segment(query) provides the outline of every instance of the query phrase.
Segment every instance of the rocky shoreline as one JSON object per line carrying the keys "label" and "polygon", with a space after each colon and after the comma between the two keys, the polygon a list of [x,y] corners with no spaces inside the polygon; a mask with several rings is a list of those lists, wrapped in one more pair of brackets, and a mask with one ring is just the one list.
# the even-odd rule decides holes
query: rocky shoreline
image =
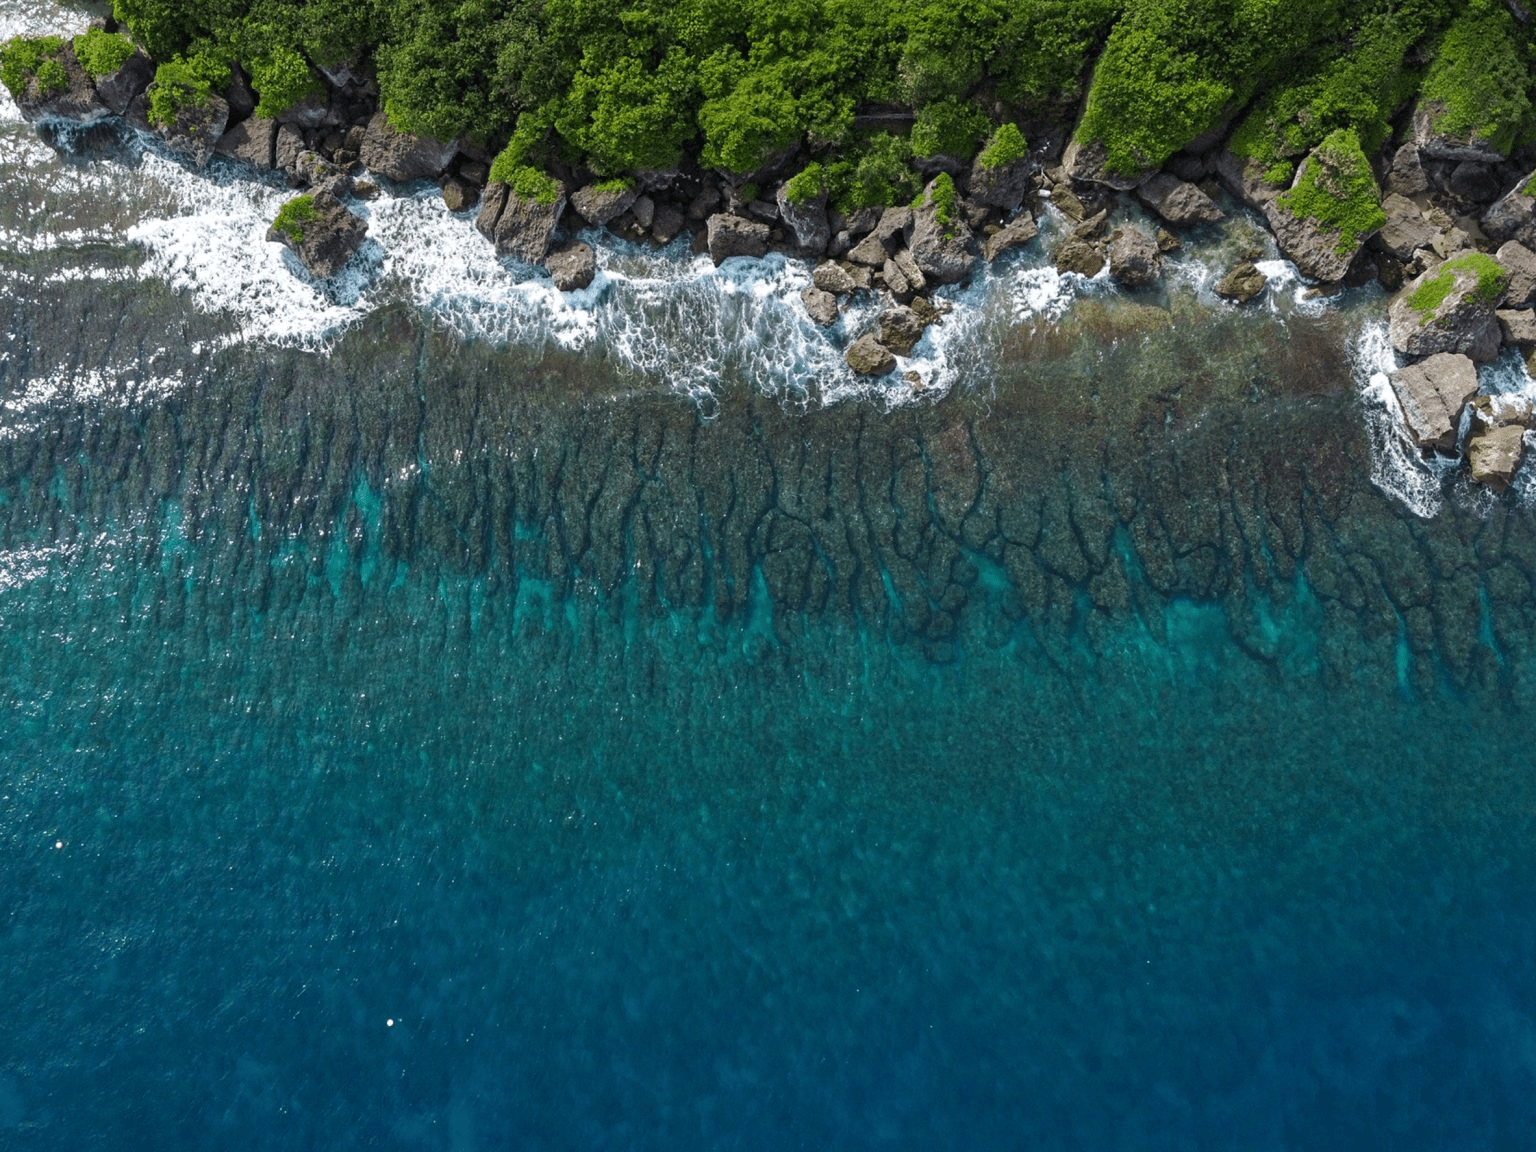
{"label": "rocky shoreline", "polygon": [[[347,203],[380,194],[374,176],[393,183],[436,182],[450,211],[475,211],[474,224],[499,254],[548,271],[560,291],[585,290],[596,276],[596,254],[569,229],[590,225],[631,241],[667,245],[686,232],[715,262],[776,251],[815,262],[812,285],[801,294],[806,313],[819,325],[834,326],[851,296],[873,294],[880,304],[875,328],[850,340],[844,359],[853,372],[874,377],[891,373],[949,306],[933,302],[934,288],[969,281],[980,265],[1034,240],[1047,202],[1070,224],[1049,256],[1058,270],[1093,277],[1102,271],[1131,293],[1153,288],[1182,233],[1221,223],[1223,192],[1261,216],[1281,252],[1321,295],[1375,281],[1394,295],[1389,310],[1392,346],[1404,364],[1389,379],[1404,416],[1404,436],[1419,451],[1465,455],[1473,479],[1499,492],[1513,480],[1533,418],[1531,406],[1479,398],[1476,368],[1514,347],[1526,358],[1536,352],[1536,160],[1529,146],[1511,156],[1486,141],[1441,134],[1425,102],[1404,113],[1398,137],[1367,158],[1352,130],[1335,132],[1303,158],[1288,181],[1238,153],[1224,130],[1193,141],[1159,168],[1128,176],[1110,170],[1100,147],[1056,126],[1035,125],[1031,145],[1009,124],[970,164],[948,156],[922,166],[928,181],[913,204],[839,212],[798,146],[745,176],[688,165],[604,181],[580,166],[500,173],[490,151],[467,140],[445,141],[398,131],[381,108],[377,83],[361,70],[326,71],[319,90],[274,117],[258,116],[259,96],[238,66],[221,93],[168,117],[153,115],[157,65],[136,47],[111,72],[93,73],[61,39],[52,53],[63,72],[46,77],[36,70],[15,95],[27,120],[89,122],[117,116],[203,167],[216,155],[285,177],[299,194],[285,204],[267,237],[288,247],[313,277],[327,280],[344,268],[366,236],[367,224]],[[1255,249],[1243,252],[1215,285],[1216,294],[1242,305],[1260,296],[1267,285]],[[1113,210],[1134,200],[1162,225],[1108,227]],[[117,33],[111,20],[94,30]]]}

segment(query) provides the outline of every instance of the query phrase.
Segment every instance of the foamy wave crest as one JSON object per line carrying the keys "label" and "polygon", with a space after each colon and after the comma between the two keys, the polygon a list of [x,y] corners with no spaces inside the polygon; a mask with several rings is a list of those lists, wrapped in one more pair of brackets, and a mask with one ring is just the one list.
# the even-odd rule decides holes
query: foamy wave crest
{"label": "foamy wave crest", "polygon": [[1364,325],[1354,345],[1352,370],[1362,402],[1371,453],[1371,481],[1382,492],[1400,502],[1424,520],[1434,517],[1443,505],[1442,488],[1444,476],[1458,465],[1454,459],[1426,461],[1408,438],[1401,409],[1388,377],[1397,365],[1385,319],[1372,321]]}

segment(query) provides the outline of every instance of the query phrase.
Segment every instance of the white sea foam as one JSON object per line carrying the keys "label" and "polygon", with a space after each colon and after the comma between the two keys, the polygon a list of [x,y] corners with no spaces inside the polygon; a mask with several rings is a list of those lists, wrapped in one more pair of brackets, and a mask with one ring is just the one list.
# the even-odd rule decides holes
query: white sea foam
{"label": "white sea foam", "polygon": [[[96,410],[108,407],[127,408],[169,395],[179,389],[185,381],[179,372],[145,375],[138,372],[110,373],[94,370],[59,370],[45,376],[25,378],[25,388],[0,398],[0,440],[9,440],[33,433],[54,419],[61,406],[68,405]],[[0,365],[6,357],[0,354]]]}
{"label": "white sea foam", "polygon": [[1426,460],[1408,437],[1400,407],[1388,376],[1398,366],[1384,318],[1365,323],[1354,345],[1352,371],[1360,393],[1371,452],[1371,481],[1378,489],[1405,505],[1415,514],[1428,520],[1438,513],[1443,503],[1442,486],[1444,475],[1456,466],[1455,460]]}

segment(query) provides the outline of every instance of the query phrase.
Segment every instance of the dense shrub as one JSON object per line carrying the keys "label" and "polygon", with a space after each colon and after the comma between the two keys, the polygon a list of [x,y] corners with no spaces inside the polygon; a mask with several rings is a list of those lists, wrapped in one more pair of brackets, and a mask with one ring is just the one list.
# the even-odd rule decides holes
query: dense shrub
{"label": "dense shrub", "polygon": [[[58,37],[15,37],[5,42],[0,48],[0,78],[14,98],[20,98],[30,78],[38,74],[43,64],[62,50],[65,41]],[[67,87],[67,74],[64,81]]]}
{"label": "dense shrub", "polygon": [[173,124],[179,113],[189,108],[206,106],[212,94],[226,86],[230,78],[229,65],[207,55],[195,55],[189,58],[178,57],[161,63],[157,68],[154,80],[146,93],[148,101],[148,117],[152,124],[167,126]]}
{"label": "dense shrub", "polygon": [[977,159],[983,169],[995,169],[1028,156],[1028,147],[1024,137],[1016,125],[1010,122],[998,127]]}
{"label": "dense shrub", "polygon": [[94,29],[73,38],[73,48],[77,58],[86,72],[95,78],[110,75],[118,71],[133,53],[133,44],[123,35],[107,33],[99,29]]}
{"label": "dense shrub", "polygon": [[814,201],[825,194],[827,190],[825,173],[820,163],[812,162],[784,185],[784,197],[790,204],[805,204]]}
{"label": "dense shrub", "polygon": [[304,236],[304,225],[317,220],[319,216],[311,195],[300,195],[286,202],[281,206],[272,226],[274,230],[288,236],[295,244],[302,243]]}
{"label": "dense shrub", "polygon": [[278,46],[270,53],[252,62],[250,68],[252,85],[260,98],[255,115],[274,118],[310,96],[324,92],[323,88],[302,55],[292,48]]}
{"label": "dense shrub", "polygon": [[1506,7],[1488,0],[1471,0],[1465,12],[1455,20],[1444,36],[1423,85],[1422,100],[1433,108],[1434,130],[1462,139],[1478,138],[1488,141],[1496,150],[1506,153],[1529,131],[1532,107],[1528,92],[1530,76],[1517,39],[1515,22]]}
{"label": "dense shrub", "polygon": [[910,167],[911,149],[907,139],[888,133],[876,133],[844,149],[842,158],[826,165],[824,171],[833,206],[843,211],[872,206],[890,206],[908,202],[919,189],[919,179]]}
{"label": "dense shrub", "polygon": [[914,155],[922,157],[949,155],[968,161],[973,157],[992,126],[991,118],[978,105],[952,98],[947,98],[924,106],[919,110],[910,138]]}

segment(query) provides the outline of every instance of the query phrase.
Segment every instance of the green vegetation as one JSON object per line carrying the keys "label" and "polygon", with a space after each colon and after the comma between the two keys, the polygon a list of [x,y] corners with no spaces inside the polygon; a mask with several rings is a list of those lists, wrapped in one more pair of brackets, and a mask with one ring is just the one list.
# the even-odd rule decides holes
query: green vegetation
{"label": "green vegetation", "polygon": [[953,156],[969,162],[992,127],[991,118],[977,105],[950,98],[925,105],[919,111],[910,138],[913,154],[920,157]]}
{"label": "green vegetation", "polygon": [[1463,140],[1482,139],[1504,154],[1529,130],[1533,108],[1528,92],[1528,62],[1522,59],[1516,24],[1507,8],[1490,0],[1472,0],[1447,31],[1422,86],[1422,100],[1437,110],[1432,119],[1435,131]]}
{"label": "green vegetation", "polygon": [[1028,148],[1024,136],[1014,123],[1009,122],[999,126],[978,157],[978,162],[983,169],[995,169],[1024,158],[1028,155]]}
{"label": "green vegetation", "polygon": [[841,151],[841,158],[824,165],[824,174],[833,207],[845,212],[865,207],[895,205],[909,202],[921,187],[919,177],[910,167],[911,148],[907,138],[882,132],[852,142]]}
{"label": "green vegetation", "polygon": [[784,184],[784,199],[789,203],[798,205],[810,203],[826,195],[827,190],[825,173],[821,164],[813,162]]}
{"label": "green vegetation", "polygon": [[512,191],[522,199],[531,200],[540,205],[547,205],[555,203],[559,196],[559,186],[553,178],[531,166],[523,166],[513,172],[508,183]]}
{"label": "green vegetation", "polygon": [[1453,258],[1445,263],[1438,274],[1419,286],[1408,301],[1411,308],[1423,314],[1423,323],[1427,323],[1430,317],[1451,292],[1460,274],[1470,274],[1476,277],[1477,284],[1468,297],[1483,303],[1495,304],[1507,286],[1508,276],[1495,260],[1483,253],[1471,252]]}
{"label": "green vegetation", "polygon": [[255,114],[263,117],[274,118],[313,95],[322,94],[325,90],[302,55],[292,48],[280,46],[250,63],[251,84],[260,98]]}
{"label": "green vegetation", "polygon": [[103,77],[117,72],[134,53],[133,44],[125,36],[105,32],[99,29],[92,29],[73,38],[73,48],[77,58],[86,72],[93,77]]}
{"label": "green vegetation", "polygon": [[1340,236],[1335,250],[1341,255],[1352,253],[1361,238],[1381,228],[1387,217],[1380,204],[1380,193],[1355,130],[1337,129],[1321,143],[1308,160],[1296,186],[1280,196],[1279,202],[1297,216],[1314,219],[1327,229],[1337,231]]}
{"label": "green vegetation", "polygon": [[[0,78],[15,100],[21,98],[30,79],[39,74],[45,62],[53,60],[64,47],[64,39],[57,37],[14,37],[0,46]],[[40,88],[44,86],[44,80],[39,76]],[[67,88],[67,73],[63,84]]]}
{"label": "green vegetation", "polygon": [[601,182],[594,185],[595,190],[601,192],[625,192],[634,187],[634,180],[622,177]]}
{"label": "green vegetation", "polygon": [[230,80],[229,65],[206,55],[195,55],[189,59],[179,57],[159,64],[154,80],[146,92],[148,103],[148,117],[151,123],[169,127],[184,110],[206,106],[215,90],[221,90]]}
{"label": "green vegetation", "polygon": [[933,181],[927,194],[935,208],[935,219],[942,225],[952,224],[956,218],[957,193],[952,179],[948,173],[940,173]]}
{"label": "green vegetation", "polygon": [[272,226],[274,230],[289,237],[294,244],[302,243],[304,236],[304,225],[319,219],[318,213],[314,206],[313,197],[309,195],[301,195],[286,202],[282,205]]}

